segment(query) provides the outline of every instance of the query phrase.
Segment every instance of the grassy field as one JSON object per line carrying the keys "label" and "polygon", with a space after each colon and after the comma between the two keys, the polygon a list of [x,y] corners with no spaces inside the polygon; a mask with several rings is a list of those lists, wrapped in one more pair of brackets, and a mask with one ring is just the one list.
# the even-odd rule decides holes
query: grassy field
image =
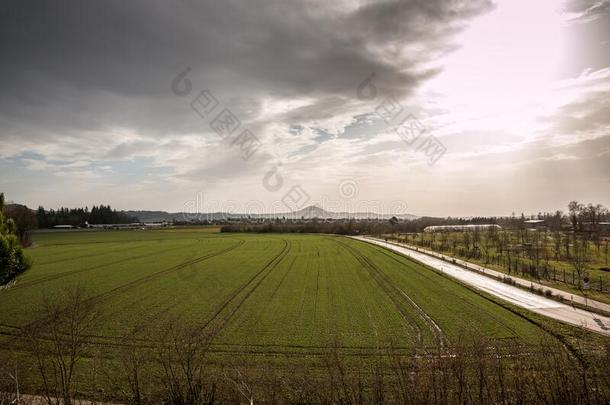
{"label": "grassy field", "polygon": [[390,344],[395,347],[410,348],[445,341],[450,343],[469,330],[483,333],[490,338],[505,341],[535,342],[542,332],[538,327],[482,296],[424,267],[380,248],[342,237],[303,235],[265,235],[221,234],[191,229],[178,232],[170,230],[45,233],[36,236],[35,247],[27,250],[35,265],[12,286],[0,292],[0,324],[3,332],[8,333],[35,320],[35,306],[44,296],[71,285],[84,285],[90,302],[94,302],[100,315],[93,337],[101,342],[121,338],[137,325],[144,325],[171,318],[195,322],[214,334],[212,349],[222,352],[314,353],[332,345],[360,353],[368,353]]}
{"label": "grassy field", "polygon": [[[42,374],[57,379],[57,359],[69,360],[69,352],[59,353],[77,335],[79,356],[70,395],[92,396],[103,389],[110,397],[133,401],[118,394],[130,380],[122,372],[133,373],[132,364],[144,354],[149,388],[154,391],[168,381],[168,364],[179,367],[204,354],[206,375],[216,378],[222,370],[252,370],[251,378],[270,392],[266,382],[257,381],[274,372],[272,385],[299,370],[305,380],[320,379],[309,390],[315,393],[328,377],[328,358],[335,352],[344,360],[333,359],[335,372],[343,373],[343,363],[352,370],[352,382],[358,386],[360,372],[381,363],[385,369],[410,366],[393,362],[399,356],[411,357],[415,353],[459,353],[468,336],[486,339],[477,343],[483,352],[493,346],[512,354],[505,357],[490,353],[487,359],[513,359],[551,341],[569,352],[584,343],[595,353],[604,343],[603,339],[517,309],[472,290],[432,270],[382,248],[341,236],[322,235],[217,233],[212,227],[145,231],[81,231],[38,233],[27,253],[34,263],[32,268],[0,292],[0,364],[4,355],[20,368],[22,388],[28,392],[42,392]],[[76,285],[84,292],[84,302],[95,311],[94,323],[73,335],[65,313],[41,312],[41,304],[68,292]],[[196,346],[204,345],[182,359],[193,337]],[[54,315],[63,320],[57,336],[53,333]],[[39,373],[34,352],[43,357],[44,374]],[[0,383],[9,391],[12,381],[4,377],[0,366]],[[27,333],[34,325],[43,325],[34,339]],[[474,351],[472,359],[481,358],[482,352]],[[175,336],[174,351],[168,351]]]}

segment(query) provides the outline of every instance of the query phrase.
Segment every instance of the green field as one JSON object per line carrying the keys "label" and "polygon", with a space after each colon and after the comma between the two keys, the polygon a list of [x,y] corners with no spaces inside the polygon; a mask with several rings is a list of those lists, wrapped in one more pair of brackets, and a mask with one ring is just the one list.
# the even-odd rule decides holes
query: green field
{"label": "green field", "polygon": [[26,251],[35,264],[13,286],[0,292],[0,330],[7,336],[36,319],[33,309],[44,296],[72,285],[83,285],[100,315],[91,336],[93,342],[107,343],[120,339],[136,326],[145,326],[173,318],[195,323],[213,335],[211,350],[220,353],[263,353],[305,355],[318,353],[331,346],[337,346],[348,352],[367,354],[388,346],[405,349],[454,342],[466,333],[478,332],[491,339],[508,342],[535,343],[543,333],[539,327],[485,297],[401,256],[361,242],[338,236],[219,234],[192,229],[179,232],[169,230],[44,233],[36,235],[34,247]]}
{"label": "green field", "polygon": [[[506,383],[521,387],[520,377],[528,380],[559,369],[571,381],[584,381],[579,352],[599,366],[608,362],[598,356],[607,340],[526,312],[479,293],[413,261],[376,246],[345,237],[329,235],[220,233],[214,228],[181,228],[145,231],[77,231],[37,233],[27,253],[34,266],[0,291],[0,393],[16,390],[10,373],[19,373],[22,392],[86,398],[131,403],[175,403],[203,403],[203,397],[218,388],[219,402],[237,403],[245,398],[236,381],[252,386],[257,400],[287,402],[350,403],[357,392],[370,398],[379,380],[388,388],[378,388],[390,403],[402,396],[403,384],[413,384],[422,399],[403,402],[428,402],[429,393],[445,389],[431,383],[434,375],[452,376],[445,384],[455,397],[453,402],[462,403],[461,394],[492,383],[488,378],[495,384],[488,401],[499,402],[500,386]],[[501,381],[505,367],[522,371],[507,374],[510,382]],[[566,386],[565,391],[586,390],[590,381],[581,387]],[[554,393],[558,387],[551,384],[544,392]],[[72,376],[66,385],[62,382],[67,372]],[[135,379],[142,382],[137,391],[132,384]],[[79,290],[78,301],[68,298]],[[429,374],[430,366],[441,374]],[[594,376],[608,375],[603,369]]]}

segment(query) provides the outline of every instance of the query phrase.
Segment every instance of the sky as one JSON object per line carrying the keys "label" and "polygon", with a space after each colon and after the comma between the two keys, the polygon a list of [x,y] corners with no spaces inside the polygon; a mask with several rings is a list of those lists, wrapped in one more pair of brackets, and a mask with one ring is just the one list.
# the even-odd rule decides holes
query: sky
{"label": "sky", "polygon": [[610,0],[387,0],[141,1],[73,1],[41,2],[8,0],[0,3],[0,189],[10,201],[49,208],[110,204],[116,209],[181,211],[286,212],[315,204],[331,211],[365,211],[442,216],[506,215],[566,209],[569,200],[610,204]]}

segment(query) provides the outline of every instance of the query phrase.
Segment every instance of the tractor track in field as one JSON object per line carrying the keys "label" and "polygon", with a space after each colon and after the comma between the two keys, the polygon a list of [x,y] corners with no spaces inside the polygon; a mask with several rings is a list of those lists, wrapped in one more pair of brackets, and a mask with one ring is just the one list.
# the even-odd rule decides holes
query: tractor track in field
{"label": "tractor track in field", "polygon": [[267,309],[271,303],[277,292],[288,275],[290,273],[297,258],[297,256],[295,256],[288,266],[288,268],[274,289],[270,297],[262,309],[258,311],[254,321],[251,326],[254,330],[260,319],[267,310]]}
{"label": "tractor track in field", "polygon": [[[149,338],[137,338],[126,336],[108,335],[83,334],[79,336],[87,339],[86,343],[94,346],[107,347],[118,347],[133,346],[141,348],[151,348],[159,341]],[[303,354],[313,353],[313,351],[330,349],[336,346],[296,344],[253,343],[244,344],[240,343],[220,342],[209,345],[212,349],[216,349],[223,347],[228,348],[232,347],[239,348],[261,348],[259,349],[273,348],[279,351],[280,349],[302,350]],[[380,349],[404,350],[410,352],[414,351],[412,346],[398,346],[394,345],[380,346],[340,345],[340,349],[361,351],[365,353],[373,353]],[[0,335],[17,337],[20,336],[20,328],[6,325],[6,328],[15,331],[11,332],[0,330]],[[534,344],[519,344],[519,347],[531,350],[539,347]],[[513,345],[499,346],[503,348],[516,347]],[[420,350],[426,351],[428,346],[422,346]],[[41,339],[47,341],[53,340],[49,338],[42,337]],[[458,348],[463,346],[457,345],[451,347]],[[431,349],[435,349],[434,345]]]}
{"label": "tractor track in field", "polygon": [[[96,304],[108,298],[119,294],[158,278],[176,271],[191,265],[199,263],[204,261],[227,253],[243,245],[245,241],[241,239],[238,239],[238,243],[220,251],[211,253],[189,260],[168,268],[145,276],[119,286],[107,291],[84,300],[84,303]],[[44,319],[36,319],[25,326],[27,327],[39,322],[45,321]]]}
{"label": "tractor track in field", "polygon": [[[256,278],[267,270],[269,270],[254,286],[230,313],[224,318],[220,327],[214,330],[213,336],[218,334],[228,321],[244,302],[268,275],[287,254],[290,249],[290,242],[283,239],[284,245],[282,250],[265,264],[262,269],[241,286],[232,292],[229,296],[214,313],[211,318],[204,323],[201,328],[203,330],[219,317],[221,313],[237,295],[250,285]],[[224,250],[186,261],[180,264],[164,270],[160,271],[125,284],[103,293],[89,298],[85,302],[96,303],[146,282],[172,272],[217,256],[224,254],[237,248],[242,245],[246,241],[238,239],[239,243]],[[27,327],[38,322],[44,321],[44,319],[37,319],[22,327],[5,324],[0,323],[1,327],[17,330]],[[105,339],[118,340],[122,337],[113,337],[101,335],[88,335],[88,337],[99,339]],[[14,333],[0,332],[0,335],[11,335],[15,336],[19,333]]]}
{"label": "tractor track in field", "polygon": [[[67,258],[48,261],[49,262],[41,262],[35,261],[36,266],[43,266],[65,262],[73,261],[81,259],[90,258],[101,256],[108,254],[110,252],[106,251],[105,252],[101,252],[90,254],[86,254],[79,256],[72,256]],[[122,249],[111,250],[112,253],[116,253],[130,250],[139,248],[137,247],[133,247],[129,246]],[[144,245],[143,248],[148,246]]]}
{"label": "tractor track in field", "polygon": [[[578,348],[565,337],[556,331],[531,317],[527,316],[523,313],[508,304],[496,299],[472,286],[453,279],[445,275],[443,276],[456,282],[460,285],[489,302],[490,302],[503,308],[522,319],[539,328],[544,332],[556,339],[566,350],[573,357],[582,365],[586,365],[586,361],[583,357]],[[422,264],[423,267],[429,268],[433,271],[438,273],[438,270],[428,266],[429,265]],[[512,331],[514,329],[510,328],[508,329]],[[407,258],[409,260],[413,259]]]}
{"label": "tractor track in field", "polygon": [[244,297],[239,300],[236,306],[229,310],[228,314],[221,318],[219,325],[212,329],[209,337],[213,338],[218,335],[235,313],[239,310],[242,305],[283,259],[287,255],[291,248],[291,242],[286,239],[281,239],[284,243],[282,250],[265,264],[262,268],[243,284],[232,292],[218,308],[214,312],[210,318],[201,325],[201,330],[203,331],[219,318],[221,314],[238,295],[259,278],[259,279],[247,292]]}
{"label": "tractor track in field", "polygon": [[[211,330],[216,332],[215,336],[222,330],[245,302],[282,261],[288,261],[284,258],[289,254],[292,246],[289,240],[282,240],[285,244],[281,251],[266,263],[264,267],[242,286],[234,291],[204,328],[217,320],[220,321],[221,328]],[[329,348],[325,346],[320,346],[268,344],[216,343],[210,348],[210,352],[221,354],[250,354],[264,356],[313,356],[324,355]],[[150,347],[156,343],[152,340],[127,340],[123,337],[118,336],[86,335],[93,345],[113,347],[122,347],[135,343],[144,347]],[[371,356],[380,354],[377,347],[340,346],[340,349],[357,352],[349,354],[356,356]],[[373,271],[383,273],[378,277],[383,277],[384,273],[361,253],[360,254],[365,263],[359,260],[354,251],[359,253],[357,249],[339,241],[334,241],[348,248],[353,256],[369,270],[369,275]],[[188,260],[176,266],[161,272],[168,272],[178,270],[210,258],[203,256]],[[0,335],[7,335],[18,336],[21,328],[2,324],[15,332],[8,332],[0,330]],[[216,252],[213,256],[217,256],[237,248],[245,242],[239,238],[240,243],[220,252]],[[320,269],[318,266],[316,280],[316,298],[320,287]],[[393,302],[392,296],[383,287],[379,280],[375,280]],[[396,290],[401,291],[398,287],[392,284],[389,278],[386,274],[385,284],[390,283]],[[245,297],[240,297],[241,292],[249,288]],[[151,275],[156,277],[163,275],[159,272]],[[398,297],[406,300],[411,298],[406,296]],[[232,305],[239,300],[236,307]],[[90,299],[98,299],[98,295]],[[288,275],[284,274],[282,281]],[[399,312],[404,316],[399,307]],[[405,347],[406,351],[411,347]],[[256,281],[257,276],[261,279]],[[162,254],[158,252],[153,255]],[[399,261],[390,255],[395,260]]]}
{"label": "tractor track in field", "polygon": [[[316,268],[316,288],[314,297],[313,318],[312,323],[314,327],[315,327],[317,319],[317,309],[319,293],[320,275],[320,264],[318,260]],[[316,247],[316,254],[319,259],[320,256],[319,248],[317,245]]]}
{"label": "tractor track in field", "polygon": [[[327,356],[330,349],[336,348],[343,351],[345,356],[362,357],[389,356],[396,355],[397,351],[409,356],[428,357],[434,357],[438,354],[428,352],[424,346],[415,355],[411,346],[327,346],[301,345],[223,343],[209,345],[206,351],[213,354],[248,355],[296,357]],[[90,347],[105,348],[119,348],[132,347],[142,349],[154,349],[161,342],[150,339],[135,339],[117,336],[81,335],[87,340],[83,341]],[[536,350],[537,346],[527,345],[520,345],[520,353],[509,352],[500,356],[530,356],[532,351]],[[11,346],[5,343],[4,349],[20,350],[24,348],[14,339]],[[18,338],[20,334],[17,327],[15,332],[0,331],[0,335]],[[496,349],[491,346],[486,349],[490,356],[497,356]],[[55,342],[51,337],[40,337],[40,341]],[[500,348],[508,350],[513,346],[508,345]],[[452,357],[451,353],[444,353],[444,356]],[[459,345],[453,348],[459,350]]]}
{"label": "tractor track in field", "polygon": [[[94,244],[112,244],[135,243],[157,241],[167,241],[167,238],[153,238],[151,239],[143,239],[139,240],[127,239],[123,240],[101,241],[88,241],[69,243],[61,243],[45,244],[38,247],[39,248],[43,248],[53,246],[76,246]],[[184,238],[176,238],[178,239],[189,240],[195,239],[192,237],[188,237]]]}
{"label": "tractor track in field", "polygon": [[179,264],[157,272],[150,274],[117,287],[88,299],[87,302],[92,303],[97,303],[103,300],[133,288],[141,285],[158,278],[184,268],[227,253],[243,245],[245,241],[238,238],[238,243],[225,249],[188,260]]}
{"label": "tractor track in field", "polygon": [[336,239],[332,239],[347,249],[364,267],[368,269],[370,275],[386,294],[394,303],[404,319],[408,321],[417,332],[417,341],[422,344],[422,339],[421,330],[417,324],[412,321],[408,315],[403,312],[395,295],[399,295],[409,306],[413,308],[420,318],[428,327],[432,332],[441,346],[445,346],[445,339],[444,332],[434,320],[401,289],[397,287],[394,283],[382,270],[363,254],[353,247],[346,243]]}
{"label": "tractor track in field", "polygon": [[196,246],[199,242],[199,241],[189,245],[177,247],[155,252],[156,253],[148,253],[124,258],[111,262],[75,270],[68,271],[46,276],[30,281],[31,282],[18,283],[11,287],[8,291],[24,288],[43,283],[56,280],[64,277],[100,269],[102,268],[119,264],[133,260],[156,256],[170,252]]}
{"label": "tractor track in field", "polygon": [[[510,326],[505,322],[501,320],[489,310],[484,309],[476,305],[469,301],[465,300],[460,300],[464,303],[475,309],[478,313],[483,313],[495,322],[501,325],[509,331],[515,336],[519,336],[519,335],[514,328]],[[385,249],[381,248],[377,250],[383,254],[400,264],[404,266],[405,264]],[[461,299],[457,295],[450,290],[443,288],[443,291],[447,294],[451,294],[454,298]],[[434,281],[428,275],[418,272],[418,274],[434,283]],[[474,325],[466,319],[465,321],[470,325]],[[410,260],[405,258],[408,262]]]}
{"label": "tractor track in field", "polygon": [[[48,261],[49,262],[43,262],[35,261],[35,265],[41,266],[45,265],[54,264],[81,259],[102,256],[109,252],[100,252],[102,253],[87,254],[79,256],[72,256],[67,258]],[[133,247],[129,246],[124,249],[112,250],[113,253],[136,249],[140,247],[150,247],[145,244],[149,241],[141,240],[134,241],[112,242],[95,242],[93,243],[108,244],[122,246],[132,244],[144,244],[144,246]],[[180,238],[179,241],[196,241],[196,243],[202,242],[202,238]],[[67,254],[71,252],[61,252],[51,255],[46,255],[45,258],[51,258]],[[167,242],[167,239],[155,239],[151,241],[163,242]],[[44,245],[47,246],[62,246],[59,244],[54,245]]]}
{"label": "tractor track in field", "polygon": [[[299,322],[302,318],[303,314],[303,308],[305,303],[305,299],[308,289],[307,283],[303,283],[303,288],[301,294],[301,299],[299,305],[299,309],[298,313],[299,315]],[[305,269],[304,273],[307,278],[308,273],[309,275],[310,270],[309,266],[306,266]],[[315,302],[317,299],[317,292],[316,290],[316,295],[314,298],[314,324],[315,322],[315,307],[316,303]]]}
{"label": "tractor track in field", "polygon": [[274,298],[278,291],[281,286],[288,275],[290,273],[297,258],[296,255],[290,263],[287,270],[280,280],[280,281],[276,287],[275,287],[273,292],[265,308],[266,309],[269,304],[273,298]]}
{"label": "tractor track in field", "polygon": [[[434,328],[440,336],[440,341],[441,345],[444,344],[445,337],[443,331],[439,325],[418,305],[400,288],[396,287],[418,310],[428,321],[428,322],[432,324]],[[394,257],[387,252],[381,250],[383,254],[384,254],[396,261],[400,263],[398,259]],[[513,333],[516,332],[503,323],[499,321],[497,322],[500,323]],[[420,273],[423,277],[433,282],[429,277],[425,275]],[[473,304],[469,304],[473,306]]]}
{"label": "tractor track in field", "polygon": [[[176,298],[168,304],[160,308],[156,307],[152,307],[147,308],[146,313],[138,313],[138,318],[137,325],[140,326],[152,324],[156,321],[163,319],[162,317],[180,304],[180,303]],[[104,321],[107,319],[112,319],[113,316],[115,316],[116,312],[121,312],[123,309],[117,309],[117,311],[102,315],[99,320]],[[144,296],[139,298],[134,301],[130,301],[128,305],[133,306],[141,302],[145,302],[150,296]],[[100,335],[99,337],[104,337]]]}
{"label": "tractor track in field", "polygon": [[[46,252],[43,259],[52,259],[66,255],[77,253],[83,250],[82,246],[75,245],[70,247],[70,250],[57,251],[50,253]],[[40,250],[44,249],[47,245],[43,246],[38,246],[34,244],[26,249],[31,250]],[[47,262],[42,263],[37,261],[36,264],[39,265],[43,265]],[[120,243],[111,243],[111,245],[116,245],[120,246]],[[52,244],[47,246],[53,246]]]}
{"label": "tractor track in field", "polygon": [[363,255],[362,255],[350,246],[340,241],[333,239],[337,244],[341,246],[347,251],[366,269],[370,276],[378,285],[381,289],[392,302],[405,322],[407,323],[416,335],[416,343],[423,343],[421,329],[418,324],[413,321],[408,314],[404,312],[394,294],[390,292],[390,287],[385,282],[381,281],[375,268],[372,268],[370,263],[364,259]]}

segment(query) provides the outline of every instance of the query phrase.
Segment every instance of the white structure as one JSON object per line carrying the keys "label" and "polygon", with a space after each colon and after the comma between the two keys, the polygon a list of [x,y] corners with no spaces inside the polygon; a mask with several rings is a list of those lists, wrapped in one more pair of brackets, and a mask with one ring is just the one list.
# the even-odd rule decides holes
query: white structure
{"label": "white structure", "polygon": [[170,225],[164,221],[159,223],[139,223],[117,224],[92,224],[86,223],[85,227],[89,228],[98,229],[138,229],[166,227]]}
{"label": "white structure", "polygon": [[441,232],[452,232],[475,231],[480,231],[492,229],[500,230],[502,229],[499,225],[495,224],[468,224],[466,225],[452,225],[430,226],[424,228],[424,232],[428,233]]}
{"label": "white structure", "polygon": [[543,230],[546,228],[546,224],[544,220],[538,219],[532,219],[524,221],[525,226],[530,230]]}

